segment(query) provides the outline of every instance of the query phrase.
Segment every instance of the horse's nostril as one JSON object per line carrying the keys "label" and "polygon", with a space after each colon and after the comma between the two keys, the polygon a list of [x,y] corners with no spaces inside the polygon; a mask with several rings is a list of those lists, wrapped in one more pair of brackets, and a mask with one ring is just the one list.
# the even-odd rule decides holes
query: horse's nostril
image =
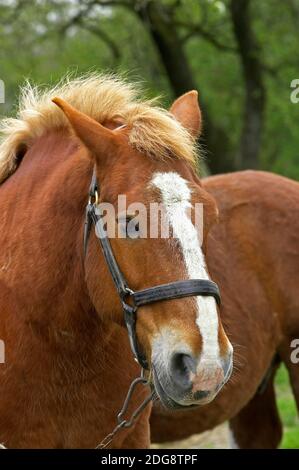
{"label": "horse's nostril", "polygon": [[195,372],[196,368],[195,360],[189,355],[181,353],[176,353],[172,356],[171,363],[171,375],[174,382],[180,387],[185,389],[189,389],[191,385],[190,372]]}
{"label": "horse's nostril", "polygon": [[200,391],[196,391],[193,395],[193,396],[195,400],[199,400],[207,397],[210,393],[210,391],[204,390]]}

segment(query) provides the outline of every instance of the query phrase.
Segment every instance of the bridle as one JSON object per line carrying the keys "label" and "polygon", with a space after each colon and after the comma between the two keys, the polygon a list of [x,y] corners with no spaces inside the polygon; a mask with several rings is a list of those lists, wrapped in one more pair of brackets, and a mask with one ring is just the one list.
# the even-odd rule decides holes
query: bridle
{"label": "bridle", "polygon": [[106,263],[109,269],[123,308],[124,314],[124,318],[127,329],[131,347],[134,357],[143,369],[149,369],[148,363],[145,357],[140,351],[136,334],[136,321],[138,308],[145,305],[160,301],[193,296],[210,296],[214,297],[218,305],[220,305],[220,295],[218,287],[216,283],[210,280],[200,279],[182,280],[156,286],[137,291],[132,290],[129,286],[116,260],[106,231],[104,225],[102,217],[98,215],[96,211],[99,198],[100,189],[97,180],[95,167],[94,169],[89,191],[89,200],[86,209],[86,215],[84,231],[84,254],[86,254],[88,241],[92,225],[94,223]]}
{"label": "bridle", "polygon": [[156,286],[136,291],[130,288],[117,262],[112,249],[108,235],[105,229],[102,216],[97,214],[97,208],[99,200],[100,188],[97,179],[95,166],[94,168],[89,190],[89,199],[86,208],[86,213],[84,229],[84,257],[86,256],[88,241],[92,225],[94,225],[102,250],[105,260],[110,272],[123,308],[124,318],[128,333],[131,348],[136,361],[141,365],[141,376],[133,381],[130,386],[122,408],[117,417],[117,424],[113,430],[107,435],[104,438],[96,448],[105,448],[109,446],[115,437],[122,429],[131,427],[152,399],[154,395],[154,390],[150,393],[132,414],[130,418],[126,420],[125,415],[130,401],[136,388],[139,384],[147,386],[149,383],[144,376],[144,370],[149,369],[149,365],[144,355],[140,350],[138,343],[136,332],[136,326],[137,312],[139,307],[161,301],[181,298],[193,296],[213,296],[219,306],[221,301],[218,287],[216,283],[210,280],[200,279],[182,280]]}

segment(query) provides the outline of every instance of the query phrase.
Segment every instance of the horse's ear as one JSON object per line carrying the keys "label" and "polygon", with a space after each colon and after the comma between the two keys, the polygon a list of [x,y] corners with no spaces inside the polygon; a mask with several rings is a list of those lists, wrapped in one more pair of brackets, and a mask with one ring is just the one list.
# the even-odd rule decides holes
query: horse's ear
{"label": "horse's ear", "polygon": [[115,149],[118,144],[118,140],[115,132],[103,126],[99,123],[85,114],[78,111],[62,99],[60,98],[53,98],[52,100],[64,113],[75,133],[92,154],[93,156],[98,157],[109,155],[110,152],[115,151]]}
{"label": "horse's ear", "polygon": [[170,109],[170,112],[173,114],[177,121],[179,121],[195,138],[199,136],[201,129],[202,120],[201,117],[201,113],[198,102],[198,92],[195,90],[193,90],[184,94],[175,100]]}

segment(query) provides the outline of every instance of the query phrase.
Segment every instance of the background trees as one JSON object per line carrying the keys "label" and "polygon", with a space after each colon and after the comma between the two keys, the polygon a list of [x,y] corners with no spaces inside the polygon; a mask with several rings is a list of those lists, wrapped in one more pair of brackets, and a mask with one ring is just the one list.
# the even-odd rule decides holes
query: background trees
{"label": "background trees", "polygon": [[34,2],[23,0],[0,0],[0,77],[6,83],[6,105],[0,105],[0,113],[12,113],[19,85],[28,77],[40,83],[54,82],[69,70],[81,72],[92,69],[126,71],[132,79],[143,79],[151,95],[163,94],[166,104],[175,96],[194,88],[198,88],[204,117],[204,133],[202,140],[208,166],[213,173],[248,168],[260,168],[279,172],[299,179],[299,106],[290,102],[290,82],[299,76],[299,0],[174,0],[38,0]]}

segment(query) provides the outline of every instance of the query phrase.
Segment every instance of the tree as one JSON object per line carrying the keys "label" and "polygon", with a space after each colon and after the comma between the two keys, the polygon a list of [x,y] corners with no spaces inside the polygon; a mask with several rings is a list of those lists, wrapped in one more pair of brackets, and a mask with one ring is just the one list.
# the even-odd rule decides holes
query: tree
{"label": "tree", "polygon": [[[116,70],[131,70],[149,84],[151,94],[156,95],[163,90],[169,100],[193,88],[198,89],[203,116],[204,130],[201,143],[208,156],[208,164],[212,173],[223,172],[246,168],[271,168],[286,174],[299,175],[298,156],[295,150],[299,145],[299,138],[296,126],[297,108],[290,106],[288,85],[298,72],[298,24],[299,0],[260,2],[256,0],[153,0],[44,0],[37,3],[20,0],[12,0],[0,6],[0,58],[2,70],[8,77],[6,107],[10,108],[14,91],[24,75],[29,75],[39,82],[49,82],[49,76],[55,80],[75,64],[79,72],[93,67]],[[20,42],[23,46],[21,55],[17,53]],[[288,126],[282,126],[280,122],[287,122]]]}
{"label": "tree", "polygon": [[259,168],[259,158],[264,121],[264,114],[266,98],[266,92],[263,77],[263,70],[260,57],[260,47],[257,42],[252,26],[252,21],[250,13],[250,0],[231,0],[230,7],[230,11],[234,33],[238,47],[238,51],[242,67],[245,90],[245,102],[243,114],[243,124],[240,139],[239,147],[237,151],[237,167],[242,168]]}

